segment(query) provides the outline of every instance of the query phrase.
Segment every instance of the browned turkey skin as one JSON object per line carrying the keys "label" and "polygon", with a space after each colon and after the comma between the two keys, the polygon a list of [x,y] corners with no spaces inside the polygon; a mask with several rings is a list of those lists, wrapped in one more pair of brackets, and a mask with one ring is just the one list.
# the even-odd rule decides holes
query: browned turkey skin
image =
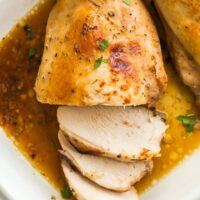
{"label": "browned turkey skin", "polygon": [[[157,32],[150,16],[142,2],[137,0],[132,0],[131,5],[127,5],[123,0],[105,0],[97,1],[79,0],[75,1],[59,0],[51,13],[48,21],[44,53],[37,79],[35,87],[38,100],[43,103],[62,105],[72,105],[81,106],[104,105],[116,106],[133,105],[154,105],[166,89],[167,83],[167,77],[163,65],[161,50]],[[108,43],[108,47],[102,51],[98,48],[105,39]]]}
{"label": "browned turkey skin", "polygon": [[170,54],[172,58],[176,68],[179,73],[181,77],[183,82],[189,87],[195,95],[198,106],[200,106],[200,2],[197,0],[189,0],[191,1],[183,0],[154,0],[155,4],[163,22],[165,29]]}

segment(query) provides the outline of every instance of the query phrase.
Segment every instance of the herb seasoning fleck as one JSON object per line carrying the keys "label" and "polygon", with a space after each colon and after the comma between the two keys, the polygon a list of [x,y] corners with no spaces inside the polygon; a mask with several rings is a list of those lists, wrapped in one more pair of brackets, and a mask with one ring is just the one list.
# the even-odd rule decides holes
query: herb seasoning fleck
{"label": "herb seasoning fleck", "polygon": [[114,17],[115,15],[116,14],[112,11],[109,11],[108,14],[109,17]]}
{"label": "herb seasoning fleck", "polygon": [[105,51],[108,47],[109,46],[109,42],[107,40],[103,39],[100,44],[99,47],[99,48],[101,51]]}
{"label": "herb seasoning fleck", "polygon": [[196,117],[197,116],[183,116],[181,115],[175,118],[180,121],[181,121],[186,130],[186,132],[191,133],[193,131],[194,127],[194,124],[195,126],[197,120]]}
{"label": "herb seasoning fleck", "polygon": [[124,3],[129,6],[131,5],[131,0],[124,0]]}
{"label": "herb seasoning fleck", "polygon": [[61,190],[61,194],[64,199],[70,199],[72,197],[72,193],[69,187],[67,186],[66,186]]}
{"label": "herb seasoning fleck", "polygon": [[101,57],[99,58],[95,61],[94,67],[94,71],[95,70],[100,67],[101,64],[104,63],[108,63],[109,61],[109,59]]}
{"label": "herb seasoning fleck", "polygon": [[23,27],[26,34],[26,37],[28,40],[32,40],[33,38],[33,33],[31,28],[29,27],[31,26],[26,25]]}
{"label": "herb seasoning fleck", "polygon": [[33,58],[35,56],[36,52],[37,51],[33,48],[30,48],[28,53],[30,58]]}

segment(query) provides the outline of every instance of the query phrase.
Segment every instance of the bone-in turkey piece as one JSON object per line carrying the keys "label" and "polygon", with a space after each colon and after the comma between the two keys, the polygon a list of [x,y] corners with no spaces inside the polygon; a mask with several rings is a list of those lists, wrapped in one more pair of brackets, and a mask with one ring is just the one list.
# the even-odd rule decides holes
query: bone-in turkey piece
{"label": "bone-in turkey piece", "polygon": [[160,113],[157,113],[142,107],[135,107],[137,108],[129,107],[124,108],[122,107],[107,107],[103,106],[87,107],[68,107],[63,106],[58,108],[58,112],[57,116],[60,128],[69,138],[72,144],[77,147],[80,151],[87,152],[124,161],[132,162],[136,159],[150,159],[154,156],[158,156],[160,152],[160,143],[167,127],[164,122]]}
{"label": "bone-in turkey piece", "polygon": [[139,200],[138,196],[134,188],[133,188],[129,191],[120,193],[108,190],[105,189],[93,183],[76,172],[65,162],[63,162],[62,165],[63,170],[66,178],[71,189],[74,195],[77,200]]}
{"label": "bone-in turkey piece", "polygon": [[184,83],[191,88],[192,92],[197,96],[197,102],[200,108],[200,19],[200,0],[154,0],[158,11],[162,19],[165,29],[170,53],[176,67]]}
{"label": "bone-in turkey piece", "polygon": [[[43,103],[63,105],[74,105],[78,106],[97,105],[110,105],[114,106],[131,105],[152,105],[159,99],[166,87],[167,79],[163,64],[159,41],[155,27],[146,9],[141,0],[132,0],[131,5],[127,5],[123,0],[78,0],[74,1],[66,0],[59,0],[50,15],[48,22],[46,35],[44,52],[37,79],[35,86],[38,100]],[[103,45],[100,50],[99,45]]]}
{"label": "bone-in turkey piece", "polygon": [[68,161],[83,175],[95,183],[107,189],[115,191],[122,192],[130,190],[132,185],[140,180],[145,175],[152,170],[153,165],[153,161],[136,161],[133,163],[126,163],[102,157],[86,154],[79,153],[68,141],[66,137],[62,131],[59,131],[58,137],[62,148],[61,154],[65,156]]}

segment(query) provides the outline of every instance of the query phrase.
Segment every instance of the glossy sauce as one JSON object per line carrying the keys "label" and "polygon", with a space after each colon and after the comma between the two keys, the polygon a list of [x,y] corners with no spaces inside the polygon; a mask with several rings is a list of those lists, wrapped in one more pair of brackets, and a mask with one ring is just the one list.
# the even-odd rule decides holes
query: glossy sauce
{"label": "glossy sauce", "polygon": [[[62,188],[65,183],[64,177],[60,165],[58,150],[60,148],[57,137],[58,127],[56,116],[56,107],[41,104],[37,102],[33,89],[36,76],[40,62],[43,49],[45,30],[48,15],[55,1],[47,0],[44,4],[40,4],[34,12],[21,21],[0,44],[0,124],[5,130],[8,135],[14,142],[20,150],[37,170],[42,174],[57,188]],[[187,134],[180,122],[176,120],[176,116],[180,115],[195,114],[196,109],[194,106],[194,100],[191,94],[185,86],[181,83],[170,64],[166,63],[166,67],[169,77],[169,85],[166,93],[156,107],[168,114],[167,121],[170,127],[162,145],[162,157],[154,159],[155,160],[153,172],[135,186],[141,192],[150,186],[154,181],[159,179],[166,174],[182,160],[187,155],[192,153],[196,148],[200,146],[200,131],[196,131],[191,134]],[[32,29],[33,35],[33,39],[28,41],[24,27],[26,24]],[[29,48],[33,48],[37,51],[33,58],[29,57]]]}
{"label": "glossy sauce", "polygon": [[[46,24],[49,13],[55,1],[49,0],[44,4],[41,4],[22,21],[18,23],[6,38],[0,43],[0,122],[10,138],[11,138],[20,150],[33,165],[37,169],[56,187],[62,187],[64,183],[64,177],[60,166],[59,153],[58,155],[59,144],[57,138],[58,126],[56,116],[56,107],[53,106],[43,105],[37,102],[33,88],[35,82],[36,76],[42,55]],[[33,34],[33,39],[28,41],[26,32],[24,30],[24,25],[28,25],[32,30]],[[36,53],[33,58],[29,58],[29,48],[34,48]]]}

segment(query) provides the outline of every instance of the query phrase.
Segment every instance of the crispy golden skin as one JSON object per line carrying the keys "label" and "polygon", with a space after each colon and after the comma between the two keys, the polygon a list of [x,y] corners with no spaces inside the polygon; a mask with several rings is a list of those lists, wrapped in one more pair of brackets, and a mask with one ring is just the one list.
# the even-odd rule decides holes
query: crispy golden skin
{"label": "crispy golden skin", "polygon": [[176,67],[184,83],[191,88],[191,89],[196,96],[198,105],[200,106],[200,1],[198,0],[155,0],[156,7],[157,7],[160,14],[165,27],[170,53],[172,57]]}
{"label": "crispy golden skin", "polygon": [[[48,21],[44,53],[42,61],[35,86],[38,100],[43,103],[63,105],[89,106],[94,105],[111,105],[115,106],[130,105],[152,105],[159,99],[166,87],[167,83],[167,77],[164,69],[158,36],[152,21],[143,4],[138,0],[133,0],[130,6],[126,5],[123,0],[78,0],[74,1],[64,0],[59,0],[51,13]],[[107,49],[102,51],[98,48],[103,39],[108,41],[109,45]],[[94,67],[95,61],[100,58],[105,59],[98,67]]]}

